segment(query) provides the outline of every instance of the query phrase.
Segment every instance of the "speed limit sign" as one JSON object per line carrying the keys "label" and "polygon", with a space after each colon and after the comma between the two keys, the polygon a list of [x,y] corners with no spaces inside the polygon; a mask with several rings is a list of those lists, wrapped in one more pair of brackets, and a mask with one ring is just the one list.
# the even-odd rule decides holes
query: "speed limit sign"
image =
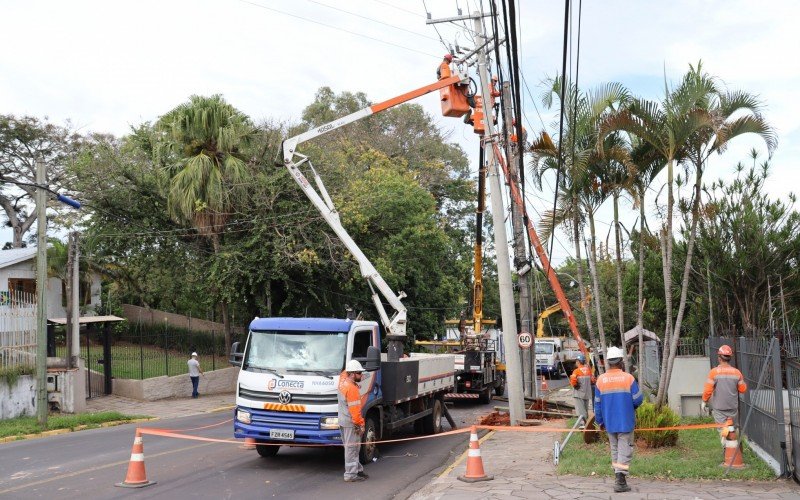
{"label": "speed limit sign", "polygon": [[527,332],[521,332],[518,337],[518,341],[520,348],[527,349],[531,347],[533,339],[531,334]]}

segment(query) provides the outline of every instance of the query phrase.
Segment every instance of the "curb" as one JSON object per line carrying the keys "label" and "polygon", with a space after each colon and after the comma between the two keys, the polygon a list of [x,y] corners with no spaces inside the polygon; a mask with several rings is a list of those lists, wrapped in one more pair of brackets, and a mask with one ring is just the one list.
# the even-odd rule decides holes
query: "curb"
{"label": "curb", "polygon": [[142,418],[129,420],[119,420],[106,422],[99,424],[85,424],[70,428],[59,429],[44,431],[40,433],[12,436],[8,436],[0,439],[0,444],[24,440],[43,438],[90,429],[105,428],[134,423],[146,422],[160,419],[157,417]]}
{"label": "curb", "polygon": [[226,405],[228,406],[223,406],[208,410],[205,411],[205,413],[213,413],[231,410],[235,408],[237,406],[235,405]]}
{"label": "curb", "polygon": [[[469,449],[467,449],[451,464],[446,468],[439,474],[437,475],[437,479],[440,479],[450,474],[467,456]],[[494,436],[495,432],[494,430],[488,432],[483,436],[479,440],[479,444],[489,439]]]}

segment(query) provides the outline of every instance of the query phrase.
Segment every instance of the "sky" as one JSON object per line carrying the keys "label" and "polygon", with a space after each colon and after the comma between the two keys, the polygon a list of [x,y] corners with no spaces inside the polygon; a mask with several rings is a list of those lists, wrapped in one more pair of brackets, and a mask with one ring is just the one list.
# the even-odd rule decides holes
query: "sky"
{"label": "sky", "polygon": [[[292,0],[104,0],[5,0],[2,5],[5,47],[0,52],[0,113],[44,117],[62,125],[68,119],[81,132],[110,132],[121,136],[138,123],[153,121],[194,94],[218,94],[255,120],[299,121],[303,108],[311,103],[318,88],[329,85],[334,91],[364,91],[372,101],[380,101],[432,82],[446,46],[475,46],[463,24],[426,25],[426,11],[436,20],[481,9],[477,0]],[[730,88],[756,93],[765,104],[765,115],[780,135],[767,188],[773,197],[786,200],[800,179],[794,160],[800,152],[800,102],[795,95],[800,76],[796,53],[800,40],[795,24],[800,15],[800,3],[789,1],[684,1],[597,0],[582,2],[580,60],[573,49],[571,68],[579,61],[578,79],[583,89],[611,81],[621,82],[635,94],[654,100],[663,96],[664,85],[676,82],[690,65],[702,60],[704,68]],[[531,93],[523,89],[525,125],[529,132],[538,133],[543,127],[555,135],[557,112],[541,108],[542,81],[561,72],[564,3],[540,0],[518,0],[521,71]],[[444,130],[477,161],[478,137],[459,120],[441,117],[437,95],[431,94],[417,100]],[[706,181],[731,177],[735,163],[746,160],[753,146],[767,154],[762,141],[745,137],[724,154],[710,160]],[[552,204],[554,177],[546,178],[542,191],[528,190],[533,221]],[[572,246],[565,234],[558,234],[552,258],[557,264],[572,254]],[[598,215],[600,238],[609,232],[610,208],[604,207]],[[629,229],[637,214],[624,202],[622,221]],[[577,2],[573,2],[573,39],[577,38]],[[11,240],[10,230],[1,230],[0,241]],[[651,227],[658,222],[655,214],[649,215]]]}

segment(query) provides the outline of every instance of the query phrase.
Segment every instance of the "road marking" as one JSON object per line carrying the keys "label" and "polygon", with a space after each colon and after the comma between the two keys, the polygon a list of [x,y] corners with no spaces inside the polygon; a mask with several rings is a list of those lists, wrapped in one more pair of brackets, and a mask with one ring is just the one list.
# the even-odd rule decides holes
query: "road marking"
{"label": "road marking", "polygon": [[206,413],[211,413],[225,411],[230,410],[235,408],[235,405],[227,405],[229,406],[224,406],[212,409],[207,411]]}
{"label": "road marking", "polygon": [[[47,483],[80,475],[126,464],[130,460],[124,460],[113,463],[89,468],[69,473],[62,474],[57,476],[16,486],[8,489],[0,490],[0,495],[23,489],[41,485]],[[195,445],[174,450],[167,451],[155,454],[147,455],[152,458],[172,454],[210,445],[214,443],[206,443]]]}
{"label": "road marking", "polygon": [[[447,475],[464,460],[467,456],[470,450],[468,448],[463,454],[459,456],[456,460],[441,473],[440,473],[438,477],[441,478]],[[484,441],[488,439],[496,432],[492,430],[478,440],[479,443]]]}

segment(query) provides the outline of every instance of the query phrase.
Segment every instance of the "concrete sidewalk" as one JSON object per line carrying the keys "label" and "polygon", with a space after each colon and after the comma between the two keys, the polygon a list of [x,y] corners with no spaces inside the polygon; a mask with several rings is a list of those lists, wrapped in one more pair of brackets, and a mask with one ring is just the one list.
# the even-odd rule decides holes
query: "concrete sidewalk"
{"label": "concrete sidewalk", "polygon": [[789,481],[779,480],[769,482],[697,481],[660,481],[638,478],[633,473],[629,482],[632,488],[631,493],[617,494],[613,493],[613,477],[592,477],[558,476],[551,456],[554,443],[559,436],[549,433],[493,432],[484,437],[480,447],[486,475],[494,475],[494,480],[467,484],[456,479],[465,473],[466,458],[464,454],[433,481],[410,497],[414,499],[451,499],[455,500],[523,498],[584,499],[635,498],[658,499],[740,499],[759,498],[782,499],[800,499],[800,487]]}
{"label": "concrete sidewalk", "polygon": [[182,417],[216,411],[232,410],[235,402],[235,395],[231,393],[205,396],[201,395],[198,399],[189,398],[173,398],[154,401],[141,401],[114,395],[103,396],[87,400],[86,412],[116,411],[128,415],[144,415],[164,419]]}

